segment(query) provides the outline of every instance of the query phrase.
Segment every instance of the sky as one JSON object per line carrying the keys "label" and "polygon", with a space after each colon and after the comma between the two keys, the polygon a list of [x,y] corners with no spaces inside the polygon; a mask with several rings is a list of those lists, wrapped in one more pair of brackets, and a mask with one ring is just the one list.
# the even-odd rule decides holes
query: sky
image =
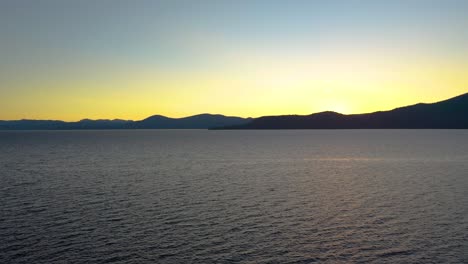
{"label": "sky", "polygon": [[468,92],[468,1],[462,0],[306,0],[225,1],[221,0],[92,0],[0,0],[0,119],[56,119],[72,121],[88,118],[126,119],[139,120],[155,114],[177,117],[208,113],[248,117],[285,114],[308,114],[329,110],[347,114],[370,112],[423,102],[436,102]]}

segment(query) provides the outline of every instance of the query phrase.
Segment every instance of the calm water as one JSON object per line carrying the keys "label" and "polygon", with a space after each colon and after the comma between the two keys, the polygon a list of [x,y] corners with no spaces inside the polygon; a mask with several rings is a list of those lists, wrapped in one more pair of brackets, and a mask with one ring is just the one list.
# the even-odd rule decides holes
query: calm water
{"label": "calm water", "polygon": [[143,131],[58,131],[0,132],[0,263],[309,263],[313,262],[336,263],[364,262],[387,263],[468,263],[468,130],[375,130],[263,131],[147,130]]}

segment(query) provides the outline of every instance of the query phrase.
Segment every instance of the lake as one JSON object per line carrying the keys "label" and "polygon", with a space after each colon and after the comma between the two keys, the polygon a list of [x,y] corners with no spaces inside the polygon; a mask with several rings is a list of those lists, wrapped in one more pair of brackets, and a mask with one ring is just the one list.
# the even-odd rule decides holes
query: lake
{"label": "lake", "polygon": [[0,131],[0,263],[326,263],[468,263],[468,130],[287,130],[265,131],[151,130],[114,130],[110,131]]}

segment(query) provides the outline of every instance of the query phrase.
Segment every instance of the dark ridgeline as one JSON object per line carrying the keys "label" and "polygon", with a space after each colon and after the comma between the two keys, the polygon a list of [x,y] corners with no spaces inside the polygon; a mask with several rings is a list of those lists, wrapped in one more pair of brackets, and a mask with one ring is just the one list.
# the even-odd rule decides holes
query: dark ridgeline
{"label": "dark ridgeline", "polygon": [[346,115],[334,112],[323,112],[305,116],[297,115],[267,116],[254,119],[253,121],[243,125],[223,127],[216,129],[468,129],[468,93],[440,102],[429,104],[419,104],[398,108],[388,111],[382,111],[371,113]]}
{"label": "dark ridgeline", "polygon": [[113,120],[94,120],[86,119],[76,122],[67,122],[55,120],[28,120],[0,121],[0,130],[68,130],[91,129],[206,129],[216,127],[238,125],[249,122],[251,118],[230,117],[221,115],[202,114],[193,116],[181,118],[171,118],[159,115],[152,116],[140,121],[124,120],[115,119]]}
{"label": "dark ridgeline", "polygon": [[127,128],[144,129],[205,129],[217,127],[237,125],[244,124],[252,120],[249,118],[232,117],[228,116],[207,114],[202,114],[193,116],[181,118],[171,118],[159,115],[155,115],[147,118],[143,120],[134,122],[127,124]]}
{"label": "dark ridgeline", "polygon": [[323,112],[304,116],[298,115],[266,116],[253,119],[249,118],[233,117],[220,115],[204,114],[181,118],[171,118],[159,115],[155,115],[139,121],[125,120],[94,120],[86,119],[76,122],[68,122],[53,120],[28,120],[0,121],[0,130],[57,130],[80,129],[468,129],[468,93],[447,100],[431,104],[418,104],[399,108],[389,111],[381,111],[372,113],[347,115],[334,112]]}
{"label": "dark ridgeline", "polygon": [[115,120],[95,120],[85,119],[75,122],[67,122],[56,120],[32,120],[22,119],[24,120],[4,121],[0,121],[0,129],[7,130],[68,130],[91,129],[120,129],[134,121],[114,119]]}

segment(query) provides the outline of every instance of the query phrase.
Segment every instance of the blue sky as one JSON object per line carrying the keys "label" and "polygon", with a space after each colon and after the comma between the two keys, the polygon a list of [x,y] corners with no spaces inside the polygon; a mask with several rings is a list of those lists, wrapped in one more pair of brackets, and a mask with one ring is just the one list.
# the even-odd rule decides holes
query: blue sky
{"label": "blue sky", "polygon": [[[209,111],[246,115],[245,108],[255,115],[283,112],[290,113],[326,110],[327,104],[313,101],[309,107],[296,108],[283,104],[276,108],[278,99],[299,81],[305,88],[295,89],[307,96],[323,88],[314,76],[324,74],[315,70],[332,60],[339,67],[329,66],[327,74],[335,71],[337,76],[347,76],[349,67],[340,67],[353,61],[359,64],[369,60],[368,68],[373,68],[377,62],[391,61],[382,67],[382,71],[398,68],[399,72],[402,65],[430,65],[428,72],[437,71],[437,67],[451,70],[432,82],[440,85],[429,88],[434,97],[422,97],[427,101],[435,101],[467,90],[464,77],[468,55],[468,1],[452,0],[360,1],[356,0],[308,1],[54,1],[1,0],[0,5],[0,57],[0,72],[3,103],[9,108],[1,118],[15,118],[38,113],[37,117],[54,116],[54,111],[65,110],[61,118],[72,119],[82,115],[93,115],[95,98],[111,109],[120,105],[103,96],[116,94],[145,94],[157,101],[153,104],[136,96],[125,106],[129,112],[118,111],[113,114],[125,117],[138,117],[155,112],[178,115]],[[267,78],[269,83],[284,83],[283,92],[275,86],[275,95],[255,109],[253,100],[245,103],[240,99],[230,106],[206,105],[213,91],[219,94],[211,102],[219,100],[223,93],[229,95],[232,88],[229,83],[235,82],[257,95],[267,92],[267,88],[256,88],[257,80],[241,79],[250,74]],[[387,87],[394,79],[380,77],[385,88],[374,87],[389,96],[409,89],[407,100],[394,95],[385,108],[415,101],[424,84],[412,79],[396,83],[395,91]],[[345,84],[346,80],[329,80],[339,95],[363,92]],[[346,111],[351,112],[378,110],[372,105],[350,98],[351,104]],[[170,106],[168,102],[187,92],[203,96],[182,99],[193,104],[189,107]],[[59,104],[55,108],[49,104],[69,98],[75,98],[74,108],[82,112],[69,111]],[[288,78],[274,79],[283,69],[287,72],[311,72],[310,80],[306,74],[290,73]],[[372,80],[358,79],[366,86],[380,84]],[[46,101],[42,104],[32,100],[40,95]],[[360,96],[371,98],[376,95],[364,93]],[[208,84],[213,78],[217,84]],[[366,75],[362,68],[360,75]]]}

